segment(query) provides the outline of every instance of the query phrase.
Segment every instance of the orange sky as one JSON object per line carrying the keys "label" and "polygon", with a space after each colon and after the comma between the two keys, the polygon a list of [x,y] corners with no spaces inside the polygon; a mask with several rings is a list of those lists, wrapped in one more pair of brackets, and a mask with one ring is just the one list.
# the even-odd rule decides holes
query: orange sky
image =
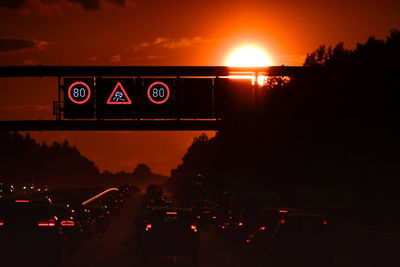
{"label": "orange sky", "polygon": [[[89,1],[95,5],[87,5],[88,1],[70,0],[17,0],[0,2],[0,65],[40,64],[45,65],[223,65],[228,55],[236,48],[244,44],[255,44],[264,48],[274,65],[301,65],[307,52],[311,52],[321,44],[333,45],[342,40],[347,48],[353,48],[357,42],[363,42],[372,34],[379,38],[384,38],[392,28],[400,28],[400,4],[399,0],[361,1],[341,0],[337,1],[301,0],[274,1],[260,0],[237,1],[137,0],[109,0]],[[66,138],[80,149],[83,154],[96,162],[101,169],[131,171],[140,161],[149,164],[154,171],[165,174],[178,165],[193,137],[201,132],[134,132],[113,133],[91,132],[86,133],[72,132],[32,133],[40,141],[60,140]],[[56,98],[56,79],[0,79],[0,119],[52,119],[51,104]]]}

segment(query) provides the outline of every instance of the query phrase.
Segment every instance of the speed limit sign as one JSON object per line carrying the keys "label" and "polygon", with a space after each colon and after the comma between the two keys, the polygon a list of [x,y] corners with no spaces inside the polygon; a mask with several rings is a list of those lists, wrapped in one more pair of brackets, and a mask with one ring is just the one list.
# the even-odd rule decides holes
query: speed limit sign
{"label": "speed limit sign", "polygon": [[151,83],[148,88],[147,93],[148,98],[152,103],[157,104],[162,104],[166,102],[169,99],[170,95],[170,89],[165,83],[158,81]]}
{"label": "speed limit sign", "polygon": [[64,118],[69,119],[76,119],[80,118],[85,119],[94,118],[94,97],[95,93],[94,78],[64,78],[64,85],[61,87],[64,91],[64,106],[63,110]]}
{"label": "speed limit sign", "polygon": [[68,96],[71,101],[76,104],[82,104],[86,103],[89,100],[91,95],[91,91],[89,85],[82,81],[78,81],[71,84],[68,89]]}

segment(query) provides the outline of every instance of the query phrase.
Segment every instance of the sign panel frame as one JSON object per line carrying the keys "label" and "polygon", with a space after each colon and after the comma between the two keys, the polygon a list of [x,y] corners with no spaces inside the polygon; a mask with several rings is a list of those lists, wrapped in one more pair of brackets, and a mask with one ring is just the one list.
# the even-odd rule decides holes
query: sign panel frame
{"label": "sign panel frame", "polygon": [[94,90],[94,78],[64,78],[64,83],[63,87],[64,93],[64,118],[69,119],[91,119],[95,118],[95,111],[94,107],[95,103]]}

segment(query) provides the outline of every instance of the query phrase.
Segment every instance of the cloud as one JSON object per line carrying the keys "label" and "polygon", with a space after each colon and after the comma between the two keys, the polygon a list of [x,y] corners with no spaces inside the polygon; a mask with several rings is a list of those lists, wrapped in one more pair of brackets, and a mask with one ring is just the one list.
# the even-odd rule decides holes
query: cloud
{"label": "cloud", "polygon": [[121,61],[121,55],[117,54],[118,55],[115,55],[110,58],[110,62],[113,63]]}
{"label": "cloud", "polygon": [[217,39],[206,39],[199,36],[198,36],[190,38],[186,37],[178,39],[173,39],[162,37],[157,37],[154,41],[150,42],[144,42],[139,44],[132,47],[134,50],[138,50],[144,48],[151,47],[149,46],[159,47],[167,49],[174,49],[187,47],[218,41]]}
{"label": "cloud", "polygon": [[40,61],[32,59],[27,59],[29,60],[26,60],[22,63],[25,65],[39,65],[40,63]]}
{"label": "cloud", "polygon": [[22,111],[20,110],[27,111],[33,111],[44,110],[49,111],[47,110],[52,110],[52,104],[47,104],[45,105],[22,105],[6,106],[0,107],[1,110],[14,111]]}
{"label": "cloud", "polygon": [[48,47],[51,43],[46,41],[42,41],[30,39],[26,39],[10,38],[0,37],[0,54],[10,53],[15,52],[26,52],[43,50],[48,48]]}
{"label": "cloud", "polygon": [[294,54],[292,55],[286,55],[276,56],[278,62],[281,62],[282,64],[289,65],[303,65],[306,56],[304,55],[300,55]]}
{"label": "cloud", "polygon": [[22,7],[25,4],[26,0],[3,0],[1,1],[0,2],[0,7],[3,7],[13,9],[18,9]]}
{"label": "cloud", "polygon": [[43,14],[47,15],[56,13],[61,14],[65,11],[93,10],[120,8],[127,8],[134,7],[135,5],[133,0],[0,0],[0,8],[5,8],[16,11],[24,15],[29,15],[33,13],[38,14]]}

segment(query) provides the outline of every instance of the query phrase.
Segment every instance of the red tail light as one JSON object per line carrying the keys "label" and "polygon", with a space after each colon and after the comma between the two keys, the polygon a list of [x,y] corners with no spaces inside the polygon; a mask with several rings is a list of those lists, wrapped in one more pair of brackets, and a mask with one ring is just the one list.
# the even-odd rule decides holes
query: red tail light
{"label": "red tail light", "polygon": [[176,215],[179,213],[177,212],[171,211],[167,211],[166,214],[169,215]]}
{"label": "red tail light", "polygon": [[279,213],[287,213],[289,211],[285,210],[279,210]]}
{"label": "red tail light", "polygon": [[15,200],[15,203],[29,203],[29,200]]}
{"label": "red tail light", "polygon": [[213,216],[212,219],[216,219],[216,216]]}
{"label": "red tail light", "polygon": [[323,224],[325,225],[329,225],[328,224],[326,220],[323,220]]}
{"label": "red tail light", "polygon": [[103,215],[99,215],[98,218],[102,218],[106,217],[102,214]]}
{"label": "red tail light", "polygon": [[61,226],[75,226],[75,222],[70,220],[64,220],[61,222]]}
{"label": "red tail light", "polygon": [[265,231],[266,229],[266,227],[264,226],[260,226],[259,229],[261,231]]}
{"label": "red tail light", "polygon": [[152,228],[152,224],[147,224],[145,230],[147,231]]}
{"label": "red tail light", "polygon": [[0,226],[4,226],[4,221],[0,220]]}
{"label": "red tail light", "polygon": [[192,231],[197,232],[197,226],[196,225],[192,225],[190,226],[191,230],[194,230]]}
{"label": "red tail light", "polygon": [[38,222],[38,226],[43,227],[54,227],[55,225],[55,221],[54,219],[50,219],[48,220],[40,221]]}
{"label": "red tail light", "polygon": [[196,218],[200,219],[202,217],[200,216],[196,216]]}
{"label": "red tail light", "polygon": [[243,226],[243,222],[238,222],[238,226]]}
{"label": "red tail light", "polygon": [[281,219],[280,223],[283,224],[285,223],[285,220],[283,219]]}

